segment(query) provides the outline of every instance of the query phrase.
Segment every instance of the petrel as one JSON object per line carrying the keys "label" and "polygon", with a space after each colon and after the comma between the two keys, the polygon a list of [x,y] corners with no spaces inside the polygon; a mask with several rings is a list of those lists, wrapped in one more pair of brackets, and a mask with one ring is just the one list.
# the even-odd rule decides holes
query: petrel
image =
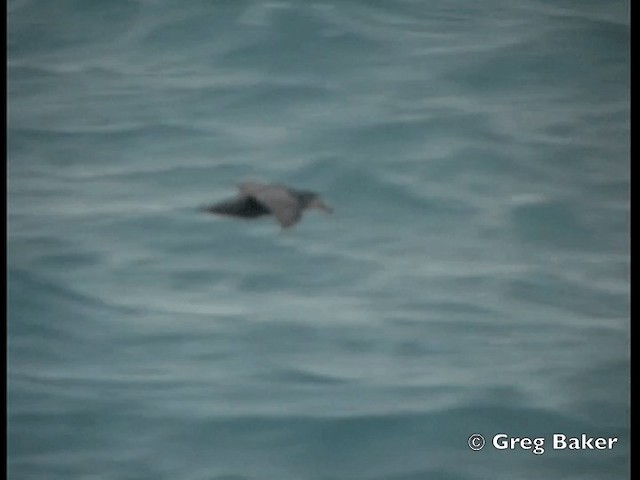
{"label": "petrel", "polygon": [[284,229],[295,224],[301,219],[303,211],[307,209],[318,209],[328,213],[333,213],[332,209],[322,201],[315,192],[304,190],[298,190],[276,184],[245,183],[238,185],[239,193],[237,197],[203,208],[209,213],[250,219],[272,214]]}

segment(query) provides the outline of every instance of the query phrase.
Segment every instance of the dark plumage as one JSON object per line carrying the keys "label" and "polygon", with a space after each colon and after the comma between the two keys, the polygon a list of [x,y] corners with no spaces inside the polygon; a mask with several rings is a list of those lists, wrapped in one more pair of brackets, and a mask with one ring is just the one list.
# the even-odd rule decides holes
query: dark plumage
{"label": "dark plumage", "polygon": [[332,209],[322,202],[317,194],[309,191],[295,190],[279,185],[272,185],[253,183],[239,184],[239,195],[234,198],[206,207],[205,211],[215,214],[244,218],[254,218],[270,214],[274,215],[283,228],[290,227],[299,221],[304,210],[313,208],[332,213]]}

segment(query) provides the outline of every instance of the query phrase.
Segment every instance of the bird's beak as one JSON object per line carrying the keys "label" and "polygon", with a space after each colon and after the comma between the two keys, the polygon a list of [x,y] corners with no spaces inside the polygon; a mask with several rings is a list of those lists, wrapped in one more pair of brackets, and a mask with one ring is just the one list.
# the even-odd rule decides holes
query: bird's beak
{"label": "bird's beak", "polygon": [[333,209],[320,200],[315,199],[309,206],[316,209],[321,210],[329,214],[333,214]]}

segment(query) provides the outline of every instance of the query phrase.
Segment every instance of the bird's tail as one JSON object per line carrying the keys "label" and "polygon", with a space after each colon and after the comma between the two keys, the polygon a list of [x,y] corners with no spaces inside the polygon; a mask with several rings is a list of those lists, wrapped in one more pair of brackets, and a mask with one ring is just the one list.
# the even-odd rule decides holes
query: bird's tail
{"label": "bird's tail", "polygon": [[216,213],[215,206],[213,205],[200,205],[197,210],[201,212],[208,213]]}

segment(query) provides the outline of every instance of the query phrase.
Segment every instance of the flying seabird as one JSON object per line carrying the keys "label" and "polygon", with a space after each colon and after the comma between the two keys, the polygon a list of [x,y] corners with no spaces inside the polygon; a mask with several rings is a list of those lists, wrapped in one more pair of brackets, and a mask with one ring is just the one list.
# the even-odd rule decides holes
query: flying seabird
{"label": "flying seabird", "polygon": [[205,207],[205,211],[210,213],[250,219],[270,214],[274,215],[284,229],[297,223],[301,218],[303,210],[315,208],[331,214],[332,209],[319,199],[318,194],[310,191],[293,189],[280,185],[273,185],[254,183],[243,183],[238,186],[239,192],[238,197]]}

